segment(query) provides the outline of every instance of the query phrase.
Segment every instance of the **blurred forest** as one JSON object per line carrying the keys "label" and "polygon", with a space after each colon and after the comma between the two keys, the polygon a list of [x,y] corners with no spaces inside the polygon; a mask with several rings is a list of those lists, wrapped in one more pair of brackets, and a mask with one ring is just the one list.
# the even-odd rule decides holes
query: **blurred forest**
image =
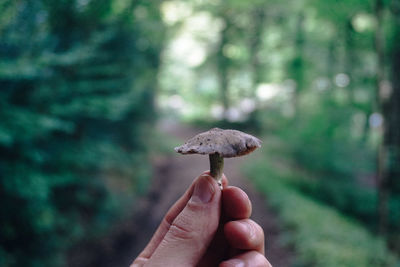
{"label": "blurred forest", "polygon": [[124,204],[133,200],[134,195],[145,190],[151,172],[147,157],[147,139],[155,118],[154,101],[156,82],[153,77],[160,63],[159,56],[163,42],[163,27],[157,1],[81,1],[69,0],[55,1],[1,0],[0,5],[0,82],[1,86],[0,97],[0,185],[1,206],[0,211],[0,266],[60,266],[65,264],[65,251],[79,240],[101,235],[124,209]]}
{"label": "blurred forest", "polygon": [[152,150],[160,150],[156,124],[157,120],[179,120],[199,126],[245,129],[254,132],[265,141],[259,161],[246,168],[247,175],[267,197],[291,237],[285,237],[298,254],[299,266],[395,266],[400,252],[400,0],[301,1],[251,0],[182,0],[160,1],[128,0],[0,0],[0,266],[65,266],[68,251],[84,239],[92,239],[106,234],[117,219],[121,219],[137,198],[146,193],[152,176],[150,155]]}

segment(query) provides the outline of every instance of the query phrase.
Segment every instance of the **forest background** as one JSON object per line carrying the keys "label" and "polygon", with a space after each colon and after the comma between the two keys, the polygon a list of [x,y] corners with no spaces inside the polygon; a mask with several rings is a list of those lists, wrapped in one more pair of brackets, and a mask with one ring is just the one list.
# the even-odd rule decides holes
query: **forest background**
{"label": "forest background", "polygon": [[[156,122],[177,120],[202,127],[236,128],[252,132],[263,138],[266,147],[256,163],[246,168],[247,175],[270,200],[289,235],[287,239],[298,255],[299,266],[395,266],[400,254],[400,0],[315,1],[235,0],[146,1],[142,0],[0,0],[0,266],[66,266],[68,251],[84,240],[105,236],[116,222],[123,220],[128,207],[148,191],[152,175],[151,156],[173,148],[173,141],[164,145],[159,141],[166,139],[158,130]],[[336,219],[322,221],[320,214]],[[298,206],[291,209],[294,199]]]}

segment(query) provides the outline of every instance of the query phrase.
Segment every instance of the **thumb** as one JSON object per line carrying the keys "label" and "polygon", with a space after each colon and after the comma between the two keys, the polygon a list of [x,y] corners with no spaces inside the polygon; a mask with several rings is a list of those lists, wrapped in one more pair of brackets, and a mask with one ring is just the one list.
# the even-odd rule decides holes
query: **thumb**
{"label": "thumb", "polygon": [[199,177],[195,183],[192,195],[184,208],[171,224],[168,231],[148,262],[148,266],[195,266],[205,252],[217,230],[220,217],[220,213],[221,191],[216,181],[211,176],[204,174]]}

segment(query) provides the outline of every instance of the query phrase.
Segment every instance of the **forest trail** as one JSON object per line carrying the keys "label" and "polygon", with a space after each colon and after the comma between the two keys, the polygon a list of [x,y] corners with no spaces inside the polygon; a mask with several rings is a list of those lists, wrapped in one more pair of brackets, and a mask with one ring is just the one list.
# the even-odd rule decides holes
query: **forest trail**
{"label": "forest trail", "polygon": [[[105,267],[128,266],[148,242],[158,225],[169,208],[183,193],[197,176],[209,168],[208,156],[173,154],[167,157],[163,156],[153,158],[153,178],[149,193],[136,203],[136,211],[130,218],[117,227],[115,232],[97,245],[96,252],[96,258],[78,258],[70,261],[71,266],[88,266]],[[266,204],[265,198],[250,184],[240,171],[240,166],[257,156],[257,151],[243,158],[226,159],[224,171],[229,180],[229,184],[242,188],[248,195],[252,203],[252,219],[263,227],[266,238],[266,256],[274,267],[290,267],[294,257],[293,251],[289,248],[282,246],[279,241],[281,230],[275,214]],[[179,139],[183,142],[201,131],[190,127],[171,122],[165,122],[160,124],[160,131]]]}

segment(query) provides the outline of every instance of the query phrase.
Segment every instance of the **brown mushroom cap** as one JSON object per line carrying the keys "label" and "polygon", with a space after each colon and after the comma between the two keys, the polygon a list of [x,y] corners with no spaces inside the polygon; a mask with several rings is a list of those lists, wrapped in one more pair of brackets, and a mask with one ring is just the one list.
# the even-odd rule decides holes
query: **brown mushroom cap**
{"label": "brown mushroom cap", "polygon": [[175,151],[182,154],[211,154],[218,153],[222,157],[236,157],[248,154],[257,148],[261,146],[261,141],[255,137],[237,130],[225,130],[217,128],[214,128],[208,131],[198,134],[186,142],[181,146],[175,148]]}

